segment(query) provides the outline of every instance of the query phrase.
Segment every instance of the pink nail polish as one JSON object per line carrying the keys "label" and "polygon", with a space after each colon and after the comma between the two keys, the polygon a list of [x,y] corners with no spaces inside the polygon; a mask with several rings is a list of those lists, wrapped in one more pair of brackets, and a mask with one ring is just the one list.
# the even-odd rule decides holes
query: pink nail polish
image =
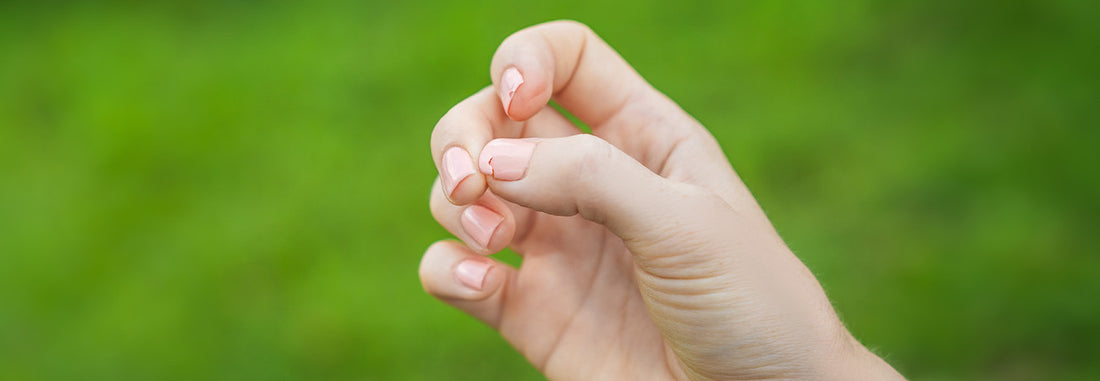
{"label": "pink nail polish", "polygon": [[447,196],[451,197],[454,191],[460,183],[475,172],[472,162],[471,156],[462,147],[453,147],[445,151],[441,160],[441,181]]}
{"label": "pink nail polish", "polygon": [[502,104],[506,113],[510,115],[510,106],[513,98],[517,90],[525,81],[521,73],[516,68],[512,67],[504,71],[501,78],[499,90]]}
{"label": "pink nail polish", "polygon": [[457,265],[455,269],[455,276],[458,281],[465,286],[475,290],[481,290],[483,286],[486,275],[491,266],[490,264],[479,260],[464,260]]}
{"label": "pink nail polish", "polygon": [[487,143],[480,154],[478,166],[481,172],[498,180],[511,181],[518,180],[524,177],[527,168],[536,144],[534,140],[528,139],[497,139]]}
{"label": "pink nail polish", "polygon": [[474,205],[465,209],[461,216],[461,222],[466,232],[480,245],[487,248],[494,233],[504,219],[501,215],[485,207],[478,205]]}

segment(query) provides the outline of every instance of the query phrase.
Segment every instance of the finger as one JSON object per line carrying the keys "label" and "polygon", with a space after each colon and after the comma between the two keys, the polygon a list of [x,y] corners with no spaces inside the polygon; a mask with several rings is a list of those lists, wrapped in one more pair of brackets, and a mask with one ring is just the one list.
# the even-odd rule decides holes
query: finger
{"label": "finger", "polygon": [[[491,74],[503,108],[512,119],[524,120],[534,115],[553,97],[559,104],[590,126],[597,135],[610,133],[609,127],[621,127],[632,131],[641,128],[665,138],[677,138],[688,134],[704,132],[699,125],[673,102],[650,86],[622,57],[585,25],[571,21],[555,21],[530,27],[515,33],[504,40],[495,53],[491,65]],[[637,123],[658,120],[662,123]]]}
{"label": "finger", "polygon": [[472,204],[459,206],[449,202],[444,198],[442,184],[438,177],[433,186],[430,198],[430,207],[433,217],[446,229],[465,243],[472,251],[484,255],[488,255],[498,252],[510,244],[515,233],[516,227],[525,225],[517,223],[513,211],[506,204],[491,193],[487,192]]}
{"label": "finger", "polygon": [[672,101],[651,86],[616,52],[585,25],[571,21],[556,21],[529,27],[510,36],[497,49],[491,64],[491,74],[503,108],[513,120],[525,120],[540,110],[551,98],[591,127],[594,134],[603,138],[631,156],[654,172],[664,177],[708,187],[730,201],[753,207],[755,202],[733,201],[748,194],[733,171],[717,142],[704,127]]}
{"label": "finger", "polygon": [[589,220],[605,225],[629,246],[668,242],[684,242],[679,236],[688,232],[693,235],[713,230],[711,225],[721,210],[728,208],[722,199],[702,188],[675,182],[658,176],[624,153],[600,138],[590,135],[576,135],[571,137],[540,139],[494,139],[482,149],[479,159],[479,171],[490,177],[489,185],[493,193],[504,199],[532,209],[555,215],[580,215]]}
{"label": "finger", "polygon": [[[431,147],[433,158],[439,171],[445,197],[457,205],[465,205],[474,201],[487,189],[484,177],[477,173],[473,157],[477,157],[481,145],[495,136],[494,127],[500,130],[513,128],[519,123],[509,123],[497,113],[487,112],[490,108],[492,97],[488,91],[482,90],[452,107],[439,121],[433,130],[431,138]],[[500,134],[505,137],[510,134]]]}
{"label": "finger", "polygon": [[554,136],[564,136],[581,132],[553,108],[547,106],[528,121],[518,122],[509,120],[500,109],[495,96],[489,87],[463,100],[446,113],[437,124],[432,133],[431,144],[433,159],[439,171],[445,198],[457,205],[467,205],[477,200],[486,188],[484,176],[477,172],[474,160],[485,143],[495,137]]}
{"label": "finger", "polygon": [[420,263],[419,274],[423,288],[428,293],[484,322],[495,329],[499,326],[503,298],[509,285],[514,284],[516,269],[487,257],[478,255],[455,241],[439,241],[428,248]]}
{"label": "finger", "polygon": [[[533,26],[514,33],[502,42],[492,58],[491,73],[503,108],[510,117],[516,120],[524,120],[532,116],[553,97],[564,107],[584,122],[594,128],[601,126],[631,100],[639,100],[646,95],[655,92],[636,71],[609,46],[585,25],[571,21],[554,21]],[[644,99],[653,103],[657,99]]]}

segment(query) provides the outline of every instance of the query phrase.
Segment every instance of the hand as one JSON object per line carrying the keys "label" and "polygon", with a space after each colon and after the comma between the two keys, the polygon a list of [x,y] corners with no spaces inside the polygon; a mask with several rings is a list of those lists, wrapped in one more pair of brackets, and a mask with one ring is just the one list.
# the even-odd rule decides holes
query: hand
{"label": "hand", "polygon": [[[550,22],[525,29],[507,38],[493,55],[490,73],[494,84],[454,106],[435,126],[430,147],[440,175],[433,187],[430,204],[434,218],[466,244],[446,240],[432,245],[421,260],[420,275],[425,291],[494,327],[550,379],[881,379],[902,377],[852,338],[839,321],[815,278],[784,244],[707,130],[649,84],[588,28],[575,22]],[[524,257],[518,269],[484,256],[508,246]],[[552,98],[593,129],[586,135],[546,103]]]}

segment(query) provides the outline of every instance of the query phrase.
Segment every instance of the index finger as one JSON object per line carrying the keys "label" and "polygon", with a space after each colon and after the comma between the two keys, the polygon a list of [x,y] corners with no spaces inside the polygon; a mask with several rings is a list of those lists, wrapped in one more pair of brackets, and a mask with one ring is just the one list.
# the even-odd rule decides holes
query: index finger
{"label": "index finger", "polygon": [[454,106],[438,121],[431,135],[431,153],[439,173],[445,197],[454,205],[466,205],[478,199],[487,187],[485,177],[477,169],[477,159],[483,146],[494,138],[541,137],[561,137],[581,132],[553,108],[546,106],[529,119],[521,122],[511,120],[502,112],[492,87],[483,89]]}

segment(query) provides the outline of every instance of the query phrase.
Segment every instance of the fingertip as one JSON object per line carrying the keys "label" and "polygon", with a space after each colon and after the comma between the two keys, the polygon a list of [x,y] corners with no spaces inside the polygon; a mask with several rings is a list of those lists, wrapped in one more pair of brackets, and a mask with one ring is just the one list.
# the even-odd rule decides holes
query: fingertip
{"label": "fingertip", "polygon": [[481,296],[488,297],[502,288],[505,283],[509,273],[515,269],[489,258],[483,258],[489,265],[482,283],[481,292],[486,292]]}
{"label": "fingertip", "polygon": [[431,135],[431,149],[441,182],[443,198],[455,205],[467,205],[477,200],[486,190],[485,178],[477,170],[474,159],[486,142],[493,138],[495,125],[505,122],[505,118],[499,113],[493,113],[499,102],[489,86],[474,94],[453,107],[438,121]]}
{"label": "fingertip", "polygon": [[467,259],[461,261],[455,266],[454,273],[456,280],[467,288],[477,291],[481,291],[487,274],[493,265],[485,261],[474,259]]}
{"label": "fingertip", "polygon": [[467,289],[476,292],[471,295],[475,298],[466,300],[480,300],[488,297],[501,287],[505,280],[506,274],[506,269],[501,268],[502,265],[497,262],[485,257],[479,258],[470,258],[462,260],[456,264],[453,271],[456,281]]}
{"label": "fingertip", "polygon": [[490,69],[503,111],[512,120],[523,121],[532,117],[540,111],[550,100],[553,90],[552,86],[554,79],[554,57],[549,54],[545,41],[534,39],[532,35],[521,33],[514,34],[503,41],[494,55]]}
{"label": "fingertip", "polygon": [[488,257],[477,255],[461,244],[454,241],[444,240],[432,244],[425,252],[419,268],[419,276],[425,292],[448,303],[480,317],[480,308],[467,302],[481,302],[493,296],[506,282],[510,272],[515,270]]}
{"label": "fingertip", "polygon": [[471,204],[475,202],[485,193],[487,186],[485,176],[480,173],[475,171],[467,176],[458,183],[450,194],[444,193],[448,201],[454,205],[461,206]]}
{"label": "fingertip", "polygon": [[460,216],[460,222],[467,236],[464,240],[472,250],[484,255],[488,255],[498,252],[506,247],[511,241],[515,231],[515,222],[514,217],[505,205],[499,202],[491,202],[486,198],[483,202],[467,207]]}
{"label": "fingertip", "polygon": [[485,192],[467,205],[456,205],[444,197],[441,182],[438,178],[433,186],[433,190],[429,200],[429,207],[434,218],[449,231],[464,242],[470,250],[482,255],[490,255],[500,251],[511,244],[517,228],[516,218],[510,207],[490,192]]}
{"label": "fingertip", "polygon": [[440,178],[443,192],[448,200],[457,205],[463,205],[475,201],[485,189],[484,177],[480,175],[468,150],[460,146],[452,146],[444,151],[441,159],[440,172]]}
{"label": "fingertip", "polygon": [[[513,67],[510,69],[519,75],[521,83],[509,92],[509,83],[504,81],[507,77],[502,78],[502,86],[499,87],[503,109],[509,118],[516,121],[523,121],[529,119],[539,112],[549,101],[553,90],[549,84],[552,83],[552,77],[549,72],[541,73],[537,70],[522,71]],[[512,78],[513,84],[518,79]],[[507,70],[504,75],[509,75]]]}

